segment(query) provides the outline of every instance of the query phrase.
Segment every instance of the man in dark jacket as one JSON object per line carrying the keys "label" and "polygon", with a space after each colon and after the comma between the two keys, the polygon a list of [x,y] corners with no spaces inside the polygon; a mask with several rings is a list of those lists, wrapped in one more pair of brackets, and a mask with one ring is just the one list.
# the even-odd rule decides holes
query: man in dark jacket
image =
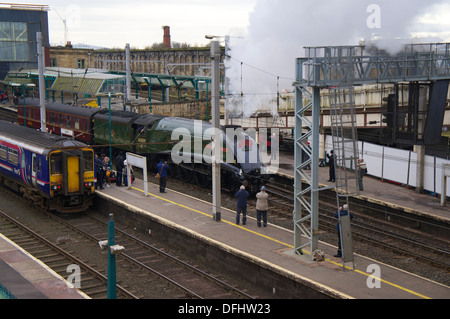
{"label": "man in dark jacket", "polygon": [[[337,212],[336,212],[334,217],[339,220],[338,221],[336,225],[336,228],[338,236],[338,250],[336,255],[333,256],[336,257],[342,257],[342,250],[341,235],[340,224],[339,222],[340,216],[347,216],[349,213],[347,204],[346,204],[342,206],[341,206]],[[350,219],[352,220],[354,217],[352,213],[350,213]]]}
{"label": "man in dark jacket", "polygon": [[95,173],[97,180],[97,182],[95,186],[96,191],[98,187],[101,189],[103,189],[103,183],[104,177],[103,179],[104,174],[103,163],[102,159],[99,158],[97,154],[95,154],[95,158],[94,162],[95,168]]}
{"label": "man in dark jacket", "polygon": [[116,181],[116,185],[120,187],[122,186],[122,173],[124,165],[124,159],[122,153],[119,153],[116,158],[116,164],[115,162],[117,172]]}
{"label": "man in dark jacket", "polygon": [[235,197],[239,200],[237,200],[237,207],[236,224],[239,225],[240,223],[240,215],[242,211],[243,217],[242,221],[244,226],[246,224],[247,216],[246,218],[247,208],[247,199],[249,195],[249,193],[245,190],[245,186],[241,186],[239,191],[235,193]]}
{"label": "man in dark jacket", "polygon": [[329,182],[335,182],[335,162],[334,153],[332,149],[330,152],[330,155],[326,154],[327,157],[329,161]]}
{"label": "man in dark jacket", "polygon": [[169,167],[167,163],[162,158],[157,166],[158,174],[160,174],[159,184],[160,188],[160,193],[167,193],[166,189],[165,191],[166,186],[168,173]]}

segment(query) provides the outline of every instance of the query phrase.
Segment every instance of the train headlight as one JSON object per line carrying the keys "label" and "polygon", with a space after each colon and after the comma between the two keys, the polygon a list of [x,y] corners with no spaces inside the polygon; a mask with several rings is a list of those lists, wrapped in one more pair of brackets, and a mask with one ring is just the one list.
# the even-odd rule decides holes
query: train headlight
{"label": "train headlight", "polygon": [[57,191],[62,189],[61,185],[54,185],[50,188],[54,191]]}
{"label": "train headlight", "polygon": [[85,185],[83,186],[88,187],[92,187],[93,186],[93,182],[85,182]]}

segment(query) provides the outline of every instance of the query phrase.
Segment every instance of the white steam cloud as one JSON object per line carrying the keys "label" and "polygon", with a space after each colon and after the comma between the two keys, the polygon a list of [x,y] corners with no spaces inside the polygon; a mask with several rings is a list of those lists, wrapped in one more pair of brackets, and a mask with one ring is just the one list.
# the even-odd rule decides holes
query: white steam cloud
{"label": "white steam cloud", "polygon": [[[396,51],[404,44],[412,42],[414,34],[424,35],[428,27],[420,18],[437,11],[439,7],[448,8],[449,0],[326,0],[319,1],[310,0],[259,0],[250,16],[250,25],[243,39],[231,39],[230,52],[231,59],[227,63],[227,75],[231,95],[227,109],[233,114],[249,116],[265,105],[270,104],[274,114],[276,110],[276,94],[283,89],[292,90],[292,83],[295,77],[295,58],[304,56],[304,46],[358,45],[360,41],[375,42],[380,48]],[[443,41],[435,38],[419,40],[414,42]],[[439,26],[433,25],[433,35],[439,34]],[[449,25],[440,27],[444,30]]]}

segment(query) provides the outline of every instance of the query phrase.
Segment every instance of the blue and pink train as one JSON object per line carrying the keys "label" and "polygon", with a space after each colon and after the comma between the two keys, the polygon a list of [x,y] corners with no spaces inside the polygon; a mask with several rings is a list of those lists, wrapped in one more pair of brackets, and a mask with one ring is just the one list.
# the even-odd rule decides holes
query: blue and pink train
{"label": "blue and pink train", "polygon": [[46,209],[63,213],[79,212],[87,209],[93,202],[95,185],[94,174],[94,151],[84,143],[67,138],[49,134],[15,124],[0,120],[0,184],[7,186],[18,192],[38,206]]}

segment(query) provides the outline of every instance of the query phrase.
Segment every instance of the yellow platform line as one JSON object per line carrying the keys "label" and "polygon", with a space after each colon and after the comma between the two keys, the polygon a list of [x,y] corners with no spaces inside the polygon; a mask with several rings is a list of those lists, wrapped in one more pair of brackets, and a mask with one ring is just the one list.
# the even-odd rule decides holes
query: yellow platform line
{"label": "yellow platform line", "polygon": [[[419,293],[386,280],[379,278],[360,270],[355,269],[345,266],[345,268],[352,270],[359,274],[376,279],[386,284],[419,297],[425,299],[431,299],[431,298]],[[226,220],[221,221],[231,226],[236,227],[253,234],[266,239],[277,243],[290,248],[294,250],[294,246],[273,238],[241,226],[234,223]],[[153,194],[149,192],[148,194],[153,197],[160,199],[164,201],[178,206],[208,217],[212,218],[214,216],[211,214],[205,213],[201,211],[176,202],[157,195]],[[338,266],[342,266],[342,264],[327,258],[324,258],[325,261]],[[133,189],[141,192],[145,192],[139,188],[131,187]],[[310,254],[310,252],[304,251],[306,254]],[[181,195],[192,197],[188,195],[183,194]],[[177,193],[179,192],[173,191]]]}

